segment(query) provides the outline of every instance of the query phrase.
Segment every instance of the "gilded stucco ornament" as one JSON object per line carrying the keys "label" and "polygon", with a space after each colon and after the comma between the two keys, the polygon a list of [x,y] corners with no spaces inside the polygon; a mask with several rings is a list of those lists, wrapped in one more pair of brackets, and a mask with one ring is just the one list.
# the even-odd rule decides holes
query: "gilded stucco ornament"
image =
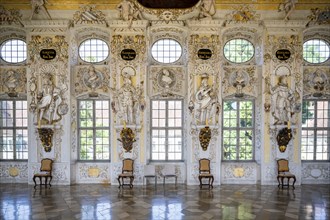
{"label": "gilded stucco ornament", "polygon": [[286,151],[287,146],[290,141],[292,137],[292,130],[289,128],[286,127],[279,130],[278,134],[276,138],[280,152],[282,152],[282,153]]}
{"label": "gilded stucco ornament", "polygon": [[133,133],[132,129],[125,126],[124,127],[120,133],[120,139],[118,138],[117,140],[121,142],[126,152],[131,152],[131,151],[133,147],[133,143],[136,141],[134,131]]}
{"label": "gilded stucco ornament", "polygon": [[22,15],[19,10],[13,9],[5,9],[1,4],[0,7],[0,25],[19,25],[23,27],[24,26],[22,22]]}
{"label": "gilded stucco ornament", "polygon": [[245,23],[251,21],[256,21],[260,19],[260,14],[257,14],[255,10],[249,5],[242,5],[240,6],[234,7],[234,10],[230,13],[225,16],[226,20],[224,23],[224,26],[231,23]]}
{"label": "gilded stucco ornament", "polygon": [[208,126],[206,126],[200,130],[199,135],[199,141],[201,146],[204,151],[206,151],[209,145],[210,141],[212,137],[212,133],[210,127]]}
{"label": "gilded stucco ornament", "polygon": [[306,17],[310,20],[309,21],[306,25],[307,27],[311,25],[316,25],[330,24],[330,7],[328,7],[323,10],[318,8],[315,8],[311,9],[311,15],[310,15]]}
{"label": "gilded stucco ornament", "polygon": [[50,152],[52,148],[53,145],[52,142],[54,131],[52,128],[48,128],[44,127],[42,128],[38,128],[38,132],[40,140],[44,149],[46,152]]}
{"label": "gilded stucco ornament", "polygon": [[105,24],[107,28],[109,26],[107,20],[106,22],[106,17],[104,13],[102,11],[98,10],[95,9],[96,6],[94,5],[84,5],[86,6],[81,6],[79,11],[76,11],[74,15],[73,16],[73,20],[71,24],[73,27],[73,25],[82,24]]}

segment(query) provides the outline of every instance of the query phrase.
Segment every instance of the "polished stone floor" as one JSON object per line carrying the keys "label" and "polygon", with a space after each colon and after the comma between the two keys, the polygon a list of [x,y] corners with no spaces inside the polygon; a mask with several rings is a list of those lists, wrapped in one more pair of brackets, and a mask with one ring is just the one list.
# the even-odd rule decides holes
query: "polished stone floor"
{"label": "polished stone floor", "polygon": [[139,219],[143,220],[150,219],[190,219],[194,220],[205,219],[256,219],[261,220],[276,219],[280,220],[289,219],[308,219],[325,220],[330,219],[330,185],[306,185],[296,186],[296,189],[280,189],[275,186],[245,185],[227,185],[215,186],[213,190],[205,189],[200,190],[198,186],[192,186],[168,184],[164,189],[163,185],[158,185],[156,190],[154,185],[142,186],[136,186],[132,189],[126,188],[119,190],[117,186],[90,184],[67,186],[59,186],[53,185],[50,189],[38,186],[35,191],[32,185],[22,184],[0,184],[0,219],[109,219]]}

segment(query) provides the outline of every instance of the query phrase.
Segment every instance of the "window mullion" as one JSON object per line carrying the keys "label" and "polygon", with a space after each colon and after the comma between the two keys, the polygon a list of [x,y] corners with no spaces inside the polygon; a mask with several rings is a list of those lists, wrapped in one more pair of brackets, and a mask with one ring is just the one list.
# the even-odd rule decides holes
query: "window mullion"
{"label": "window mullion", "polygon": [[93,159],[96,160],[96,104],[94,99],[93,102]]}
{"label": "window mullion", "polygon": [[314,141],[313,145],[314,143],[313,149],[314,147],[313,160],[316,160],[317,148],[317,101],[313,101],[314,103],[314,129],[313,127],[314,133]]}
{"label": "window mullion", "polygon": [[16,101],[13,101],[13,159],[15,160],[17,159],[16,154]]}
{"label": "window mullion", "polygon": [[240,121],[239,122],[240,118],[239,116],[240,112],[239,110],[240,108],[240,102],[237,101],[236,104],[237,102],[236,117],[237,117],[236,124],[236,143],[237,141],[236,148],[236,160],[239,160],[239,153],[240,149],[239,144],[240,129],[239,125]]}
{"label": "window mullion", "polygon": [[165,157],[167,161],[168,159],[168,129],[169,131],[168,124],[168,101],[166,101],[165,104],[165,110],[166,108],[165,113]]}

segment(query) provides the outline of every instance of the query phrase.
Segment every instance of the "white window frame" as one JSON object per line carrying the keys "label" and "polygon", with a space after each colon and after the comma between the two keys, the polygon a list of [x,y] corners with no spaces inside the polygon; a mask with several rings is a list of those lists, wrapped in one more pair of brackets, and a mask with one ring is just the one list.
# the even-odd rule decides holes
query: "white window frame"
{"label": "white window frame", "polygon": [[[222,160],[225,161],[241,161],[239,162],[246,161],[253,161],[255,157],[255,102],[254,100],[246,99],[225,99],[227,100],[223,100],[222,122]],[[250,159],[239,159],[239,155],[241,150],[241,147],[239,143],[240,137],[240,131],[251,131],[252,137],[252,158]],[[240,121],[239,114],[239,109],[240,103],[248,101],[252,103],[252,119],[251,117],[252,122],[252,126],[250,127],[240,127],[239,125]],[[232,132],[236,132],[236,154],[235,159],[228,159],[225,157],[224,142],[225,137],[224,136],[224,132],[226,132],[227,131]],[[236,108],[236,122],[235,126],[224,126],[224,119],[225,121],[224,114],[224,106],[226,102],[235,102],[237,103]]]}
{"label": "white window frame", "polygon": [[[326,99],[319,100],[315,99],[304,99],[303,102],[303,109],[305,105],[304,103],[307,102],[313,102],[314,104],[313,117],[314,121],[312,126],[304,126],[304,123],[302,123],[301,146],[301,155],[302,161],[330,161],[330,107],[330,100]],[[327,132],[327,137],[325,141],[327,144],[327,152],[323,153],[321,151],[321,155],[325,154],[326,155],[324,159],[317,159],[317,149],[320,145],[318,143],[321,139],[322,138],[318,138],[317,133],[321,131],[326,132]],[[318,112],[323,110],[317,108],[317,104],[318,102],[322,102],[326,101],[329,102],[328,103],[328,108],[327,116],[328,126],[319,126],[321,119],[317,116],[321,115]],[[312,138],[313,142],[312,147],[312,151],[308,151],[308,145],[304,146],[304,140],[303,140],[305,137],[303,133],[309,131],[314,134]],[[305,154],[306,158],[307,158],[308,153],[313,155],[313,159],[307,159],[303,159],[303,155]],[[307,139],[306,144],[308,141]],[[304,117],[303,114],[302,117]]]}
{"label": "white window frame", "polygon": [[[111,124],[110,117],[110,100],[104,99],[101,100],[97,99],[79,99],[77,104],[78,106],[78,115],[77,113],[78,120],[78,157],[79,161],[84,161],[88,162],[93,161],[110,161],[111,157],[111,144],[110,146],[111,140],[110,136],[111,138],[110,128]],[[108,131],[108,147],[109,145],[108,152],[108,159],[97,159],[96,151],[96,147],[97,141],[96,132],[99,130],[104,130]],[[81,151],[82,146],[81,145],[81,132],[84,131],[92,131],[93,135],[93,141],[92,139],[93,145],[93,158],[91,159],[82,158]],[[108,119],[108,126],[96,127],[96,116],[97,118],[96,111],[97,111],[95,107],[97,101],[104,101],[108,102],[108,116],[104,119]],[[84,101],[88,101],[92,102],[92,110],[93,114],[92,119],[92,126],[81,126],[81,118],[80,113],[82,109],[80,107],[80,103]],[[101,153],[104,154],[104,152]]]}
{"label": "white window frame", "polygon": [[[184,102],[183,99],[154,99],[150,102],[151,108],[150,106],[151,111],[150,116],[150,155],[151,161],[156,161],[160,162],[165,161],[163,162],[170,161],[183,161],[183,151],[184,129],[184,117],[183,119],[184,111],[183,106]],[[154,158],[152,153],[162,153],[159,151],[153,151],[153,131],[161,131],[161,130],[165,131],[165,158],[163,159]],[[169,127],[168,122],[169,124],[169,102],[172,101],[180,101],[181,103],[181,126],[175,126]],[[165,125],[164,127],[158,126],[153,126],[153,119],[154,117],[157,121],[157,118],[153,116],[153,102],[161,102],[164,101],[165,103],[165,117],[160,119],[165,119]],[[181,131],[181,151],[177,151],[169,152],[169,131],[174,131],[172,130],[177,130]],[[179,152],[182,156],[178,159],[169,159],[169,155],[170,153],[174,154]]]}
{"label": "white window frame", "polygon": [[[7,100],[2,99],[0,103],[9,102],[13,102],[12,111],[12,116],[7,118],[4,114],[8,114],[9,113],[4,111],[6,110],[2,105],[0,108],[1,117],[0,124],[0,136],[1,134],[0,143],[0,160],[5,160],[3,161],[12,160],[23,161],[28,160],[28,111],[27,100],[23,99]],[[7,151],[6,150],[7,154],[12,154],[12,158],[4,158],[4,153],[3,149],[4,145],[8,145],[4,141],[5,134],[4,136],[3,130],[7,130],[12,131],[12,136],[13,138],[12,143],[12,147],[13,151]],[[25,102],[26,108],[17,109],[17,102]],[[25,138],[23,134],[21,144],[17,144],[18,138],[21,133],[26,133]],[[12,120],[12,125],[7,125],[7,121],[6,123],[5,120]],[[18,111],[22,111],[22,117],[18,118]],[[21,118],[21,126],[16,123]],[[17,146],[21,146],[22,151],[18,151]],[[24,140],[26,149],[23,149],[23,142]],[[20,156],[25,158],[18,158],[18,154],[22,154]],[[23,132],[19,132],[19,130],[22,131]],[[26,117],[23,116],[26,115]],[[26,157],[23,156],[26,155]]]}

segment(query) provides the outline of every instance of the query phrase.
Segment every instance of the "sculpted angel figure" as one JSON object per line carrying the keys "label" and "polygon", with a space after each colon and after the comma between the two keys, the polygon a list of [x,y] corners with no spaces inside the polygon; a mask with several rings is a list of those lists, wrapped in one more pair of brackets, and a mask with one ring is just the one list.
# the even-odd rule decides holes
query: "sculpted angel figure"
{"label": "sculpted angel figure", "polygon": [[35,14],[39,14],[40,12],[41,11],[42,11],[47,15],[50,20],[51,18],[51,17],[46,7],[45,6],[46,3],[48,3],[47,0],[31,0],[32,10],[31,17],[30,15],[30,20],[32,20],[32,19]]}
{"label": "sculpted angel figure", "polygon": [[117,10],[119,10],[120,16],[120,18],[124,20],[129,22],[129,28],[132,24],[132,21],[135,20],[142,19],[142,15],[141,12],[133,2],[129,0],[122,0],[117,7]]}
{"label": "sculpted angel figure", "polygon": [[295,4],[299,1],[297,0],[285,0],[284,2],[279,4],[278,10],[279,12],[283,11],[285,12],[285,16],[284,20],[289,20],[289,17],[295,8]]}

